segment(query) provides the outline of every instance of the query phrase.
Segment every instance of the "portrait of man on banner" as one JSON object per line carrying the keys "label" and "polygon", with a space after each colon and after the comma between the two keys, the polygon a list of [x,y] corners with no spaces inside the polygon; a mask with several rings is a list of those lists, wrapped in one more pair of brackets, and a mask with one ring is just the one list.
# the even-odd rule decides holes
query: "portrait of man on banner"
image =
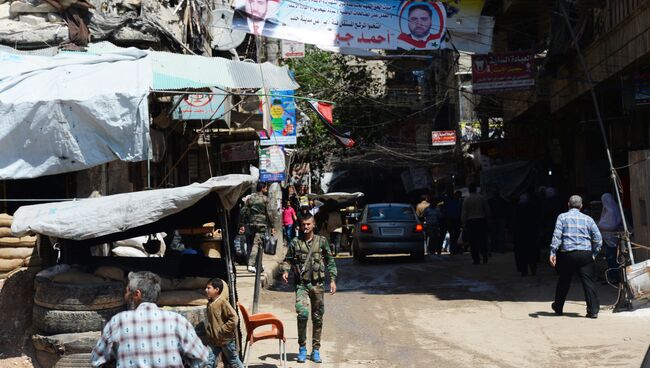
{"label": "portrait of man on banner", "polygon": [[268,36],[272,34],[276,27],[280,26],[280,21],[276,18],[281,0],[236,0],[234,4],[235,8],[233,18],[233,29],[242,30],[255,35],[264,35]]}
{"label": "portrait of man on banner", "polygon": [[404,1],[400,8],[399,16],[400,34],[398,37],[398,48],[405,49],[436,49],[441,48],[441,42],[445,27],[446,11],[439,3],[426,1]]}

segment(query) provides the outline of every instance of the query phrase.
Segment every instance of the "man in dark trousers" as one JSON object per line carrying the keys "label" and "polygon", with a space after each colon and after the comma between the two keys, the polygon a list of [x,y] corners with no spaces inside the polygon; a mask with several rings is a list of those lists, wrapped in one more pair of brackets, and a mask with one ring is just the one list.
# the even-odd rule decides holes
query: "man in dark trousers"
{"label": "man in dark trousers", "polygon": [[562,315],[564,305],[573,274],[577,271],[580,277],[584,290],[587,307],[587,318],[597,318],[599,310],[599,302],[595,284],[595,258],[599,252],[602,245],[602,239],[600,231],[592,218],[580,212],[582,205],[582,198],[576,194],[569,198],[568,206],[570,211],[558,215],[550,249],[550,256],[549,260],[551,265],[558,268],[559,278],[556,289],[555,298],[552,308],[557,315]]}
{"label": "man in dark trousers", "polygon": [[470,195],[463,201],[461,216],[463,228],[463,238],[469,242],[474,265],[479,264],[480,260],[479,255],[482,256],[483,263],[487,263],[488,259],[488,221],[490,217],[490,209],[487,201],[481,194],[477,193],[477,186],[471,183],[468,187]]}

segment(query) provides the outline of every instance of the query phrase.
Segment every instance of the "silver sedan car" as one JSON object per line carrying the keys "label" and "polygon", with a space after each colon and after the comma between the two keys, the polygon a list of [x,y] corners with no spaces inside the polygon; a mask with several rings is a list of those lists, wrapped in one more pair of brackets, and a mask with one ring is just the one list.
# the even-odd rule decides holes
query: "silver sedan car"
{"label": "silver sedan car", "polygon": [[402,254],[407,253],[416,258],[423,258],[425,254],[425,238],[423,225],[418,219],[412,206],[408,204],[398,203],[380,203],[376,204],[370,204],[366,206],[355,228],[355,236],[352,248],[352,254],[355,259],[361,261],[366,255],[375,254]]}

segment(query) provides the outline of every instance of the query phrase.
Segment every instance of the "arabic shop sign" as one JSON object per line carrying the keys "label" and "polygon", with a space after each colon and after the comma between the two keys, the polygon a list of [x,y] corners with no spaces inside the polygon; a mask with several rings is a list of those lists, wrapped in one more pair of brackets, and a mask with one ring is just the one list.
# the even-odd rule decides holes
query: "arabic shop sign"
{"label": "arabic shop sign", "polygon": [[174,105],[178,105],[173,114],[173,118],[177,120],[205,120],[220,119],[228,121],[229,117],[229,107],[228,100],[226,95],[190,94],[183,96],[178,96],[174,98]]}
{"label": "arabic shop sign", "polygon": [[535,63],[533,54],[525,52],[516,52],[512,53],[493,54],[483,55],[472,55],[472,88],[475,93],[496,93],[513,90],[528,89],[532,88],[535,83]]}
{"label": "arabic shop sign", "polygon": [[447,130],[445,131],[432,131],[432,146],[452,146],[456,144],[456,132],[453,130]]}
{"label": "arabic shop sign", "polygon": [[234,5],[233,29],[240,30],[253,34],[317,45],[369,49],[409,49],[434,50],[444,47],[443,39],[446,29],[447,11],[442,3],[434,1],[390,0],[382,1],[348,0],[344,1],[336,0],[288,1],[268,0],[264,1],[242,0],[235,0]]}
{"label": "arabic shop sign", "polygon": [[270,146],[268,147],[260,147],[260,152],[259,156],[260,160],[260,173],[259,182],[280,182],[286,180],[285,167],[285,154],[283,146]]}
{"label": "arabic shop sign", "polygon": [[303,58],[305,55],[305,45],[304,43],[286,40],[282,40],[281,43],[282,58]]}

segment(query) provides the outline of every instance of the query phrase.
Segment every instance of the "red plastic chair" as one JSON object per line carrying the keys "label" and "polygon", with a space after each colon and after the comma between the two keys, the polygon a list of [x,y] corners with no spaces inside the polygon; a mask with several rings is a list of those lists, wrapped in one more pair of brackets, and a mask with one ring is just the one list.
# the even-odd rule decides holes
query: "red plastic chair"
{"label": "red plastic chair", "polygon": [[[246,342],[244,350],[244,363],[245,367],[248,367],[248,359],[254,343],[261,340],[272,339],[279,339],[280,357],[285,368],[286,368],[287,357],[286,356],[286,338],[284,334],[284,328],[283,324],[278,317],[270,313],[261,313],[250,315],[245,307],[241,303],[237,303],[242,315],[246,328],[247,333]],[[263,326],[271,326],[270,330],[254,332],[257,328]]]}

